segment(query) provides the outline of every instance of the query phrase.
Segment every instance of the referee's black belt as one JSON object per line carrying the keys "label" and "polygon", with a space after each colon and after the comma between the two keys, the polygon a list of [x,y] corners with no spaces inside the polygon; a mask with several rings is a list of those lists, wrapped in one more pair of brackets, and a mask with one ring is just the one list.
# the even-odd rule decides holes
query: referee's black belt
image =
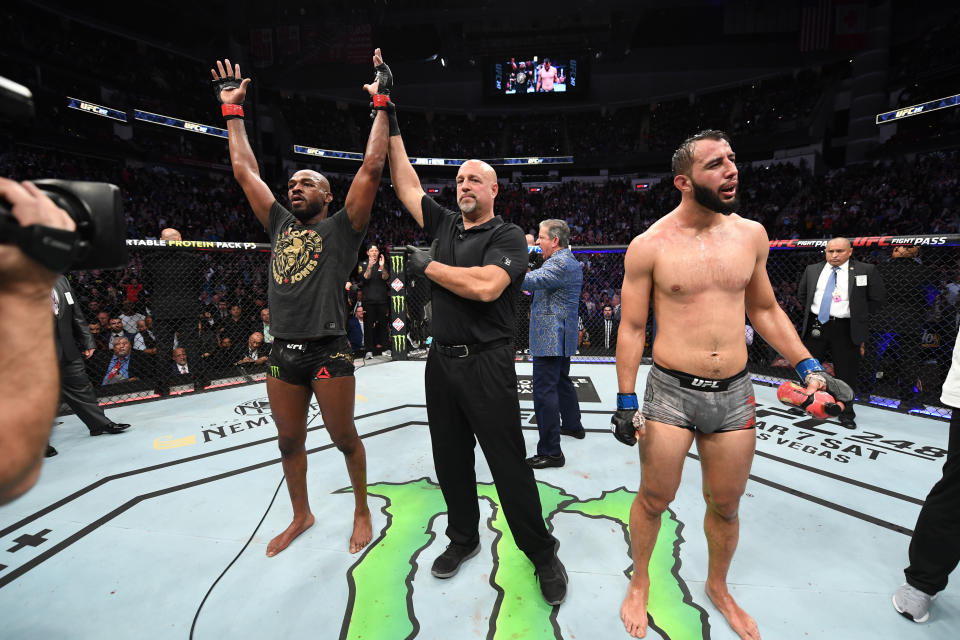
{"label": "referee's black belt", "polygon": [[433,342],[431,346],[436,349],[438,353],[448,357],[464,358],[472,354],[489,350],[509,345],[513,341],[510,337],[483,343],[449,345],[436,342]]}

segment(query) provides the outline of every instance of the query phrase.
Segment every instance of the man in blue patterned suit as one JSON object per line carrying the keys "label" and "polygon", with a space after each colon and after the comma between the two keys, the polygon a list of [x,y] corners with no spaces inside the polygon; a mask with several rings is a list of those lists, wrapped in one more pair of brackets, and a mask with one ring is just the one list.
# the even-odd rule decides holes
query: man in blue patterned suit
{"label": "man in blue patterned suit", "polygon": [[540,436],[536,455],[526,459],[531,468],[561,467],[566,463],[559,444],[561,433],[581,439],[584,435],[576,391],[569,376],[570,356],[576,352],[578,333],[578,304],[582,283],[582,268],[569,248],[570,229],[563,220],[549,219],[540,223],[537,242],[541,249],[544,261],[541,267],[526,274],[522,288],[534,292],[529,333],[530,352],[533,357],[533,384],[534,406]]}

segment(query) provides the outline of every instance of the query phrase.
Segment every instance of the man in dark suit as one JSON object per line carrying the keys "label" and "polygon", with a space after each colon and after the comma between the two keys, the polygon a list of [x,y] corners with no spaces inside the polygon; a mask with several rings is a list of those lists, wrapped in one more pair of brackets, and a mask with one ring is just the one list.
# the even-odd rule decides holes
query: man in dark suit
{"label": "man in dark suit", "polygon": [[173,350],[172,365],[166,365],[169,369],[167,378],[164,386],[165,390],[172,386],[194,383],[194,391],[202,390],[207,382],[206,369],[202,359],[197,358],[192,361],[188,361],[187,349],[183,347],[178,347]]}
{"label": "man in dark suit", "polygon": [[600,316],[590,319],[585,326],[589,335],[591,355],[615,355],[616,349],[619,321],[614,312],[614,308],[610,305],[604,305]]}
{"label": "man in dark suit", "polygon": [[[98,402],[85,371],[83,358],[89,358],[95,353],[95,342],[76,300],[75,295],[67,278],[60,274],[51,293],[51,301],[54,313],[56,350],[61,372],[61,394],[63,399],[86,425],[92,436],[119,433],[130,427],[130,424],[116,424],[106,417]],[[48,446],[48,457],[56,454],[55,448]],[[78,348],[78,341],[81,345],[82,351]]]}
{"label": "man in dark suit", "polygon": [[[801,334],[805,345],[813,357],[822,360],[830,353],[837,377],[846,382],[855,390],[860,360],[864,353],[869,331],[869,318],[883,303],[886,296],[883,282],[875,266],[851,259],[852,245],[848,239],[840,237],[829,240],[825,252],[827,261],[807,266],[799,284],[798,297],[804,304],[804,319]],[[851,429],[855,427],[855,413],[851,402],[847,404],[839,419],[842,426]]]}
{"label": "man in dark suit", "polygon": [[97,371],[100,385],[107,385],[125,382],[135,382],[139,381],[153,384],[154,368],[148,358],[137,351],[133,351],[130,340],[125,337],[114,339],[113,354],[110,358],[104,358],[105,364],[101,364]]}

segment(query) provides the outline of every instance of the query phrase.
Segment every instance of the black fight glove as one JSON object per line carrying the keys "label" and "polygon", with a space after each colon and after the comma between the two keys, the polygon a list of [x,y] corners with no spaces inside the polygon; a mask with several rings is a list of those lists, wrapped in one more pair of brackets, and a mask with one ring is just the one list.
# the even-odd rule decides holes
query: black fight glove
{"label": "black fight glove", "polygon": [[637,441],[636,434],[638,429],[643,430],[643,416],[639,412],[639,407],[636,394],[625,394],[617,393],[617,410],[611,418],[611,430],[616,439],[629,446],[633,446]]}
{"label": "black fight glove", "polygon": [[215,95],[219,103],[224,104],[221,95],[222,90],[230,88],[235,89],[241,87],[241,81],[231,74],[227,76],[216,80],[211,80],[211,85]]}
{"label": "black fight glove", "polygon": [[392,72],[386,63],[382,62],[375,67],[375,75],[374,82],[378,83],[378,93],[373,96],[373,100],[370,104],[371,109],[370,114],[371,119],[375,119],[377,110],[383,110],[387,112],[389,120],[389,134],[391,137],[400,135],[399,126],[394,103],[390,100],[390,95],[394,82]]}
{"label": "black fight glove", "polygon": [[425,276],[425,270],[429,264],[433,261],[438,243],[438,239],[434,239],[428,252],[411,245],[406,245],[407,257],[407,269],[409,273],[418,276]]}
{"label": "black fight glove", "polygon": [[379,82],[378,87],[378,93],[389,96],[391,92],[394,82],[392,72],[387,64],[382,62],[375,67],[376,72],[375,77],[375,82]]}

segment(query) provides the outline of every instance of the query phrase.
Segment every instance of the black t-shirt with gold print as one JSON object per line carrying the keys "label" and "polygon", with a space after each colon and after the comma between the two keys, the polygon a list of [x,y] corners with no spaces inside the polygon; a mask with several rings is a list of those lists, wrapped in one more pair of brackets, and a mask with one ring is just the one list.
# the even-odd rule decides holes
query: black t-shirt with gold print
{"label": "black t-shirt with gold print", "polygon": [[356,262],[358,252],[366,232],[366,228],[358,232],[353,229],[347,212],[344,208],[315,224],[303,224],[276,200],[270,210],[269,223],[272,248],[269,270],[268,299],[271,312],[271,334],[286,340],[298,340],[346,334],[344,324],[346,313],[343,290]]}

